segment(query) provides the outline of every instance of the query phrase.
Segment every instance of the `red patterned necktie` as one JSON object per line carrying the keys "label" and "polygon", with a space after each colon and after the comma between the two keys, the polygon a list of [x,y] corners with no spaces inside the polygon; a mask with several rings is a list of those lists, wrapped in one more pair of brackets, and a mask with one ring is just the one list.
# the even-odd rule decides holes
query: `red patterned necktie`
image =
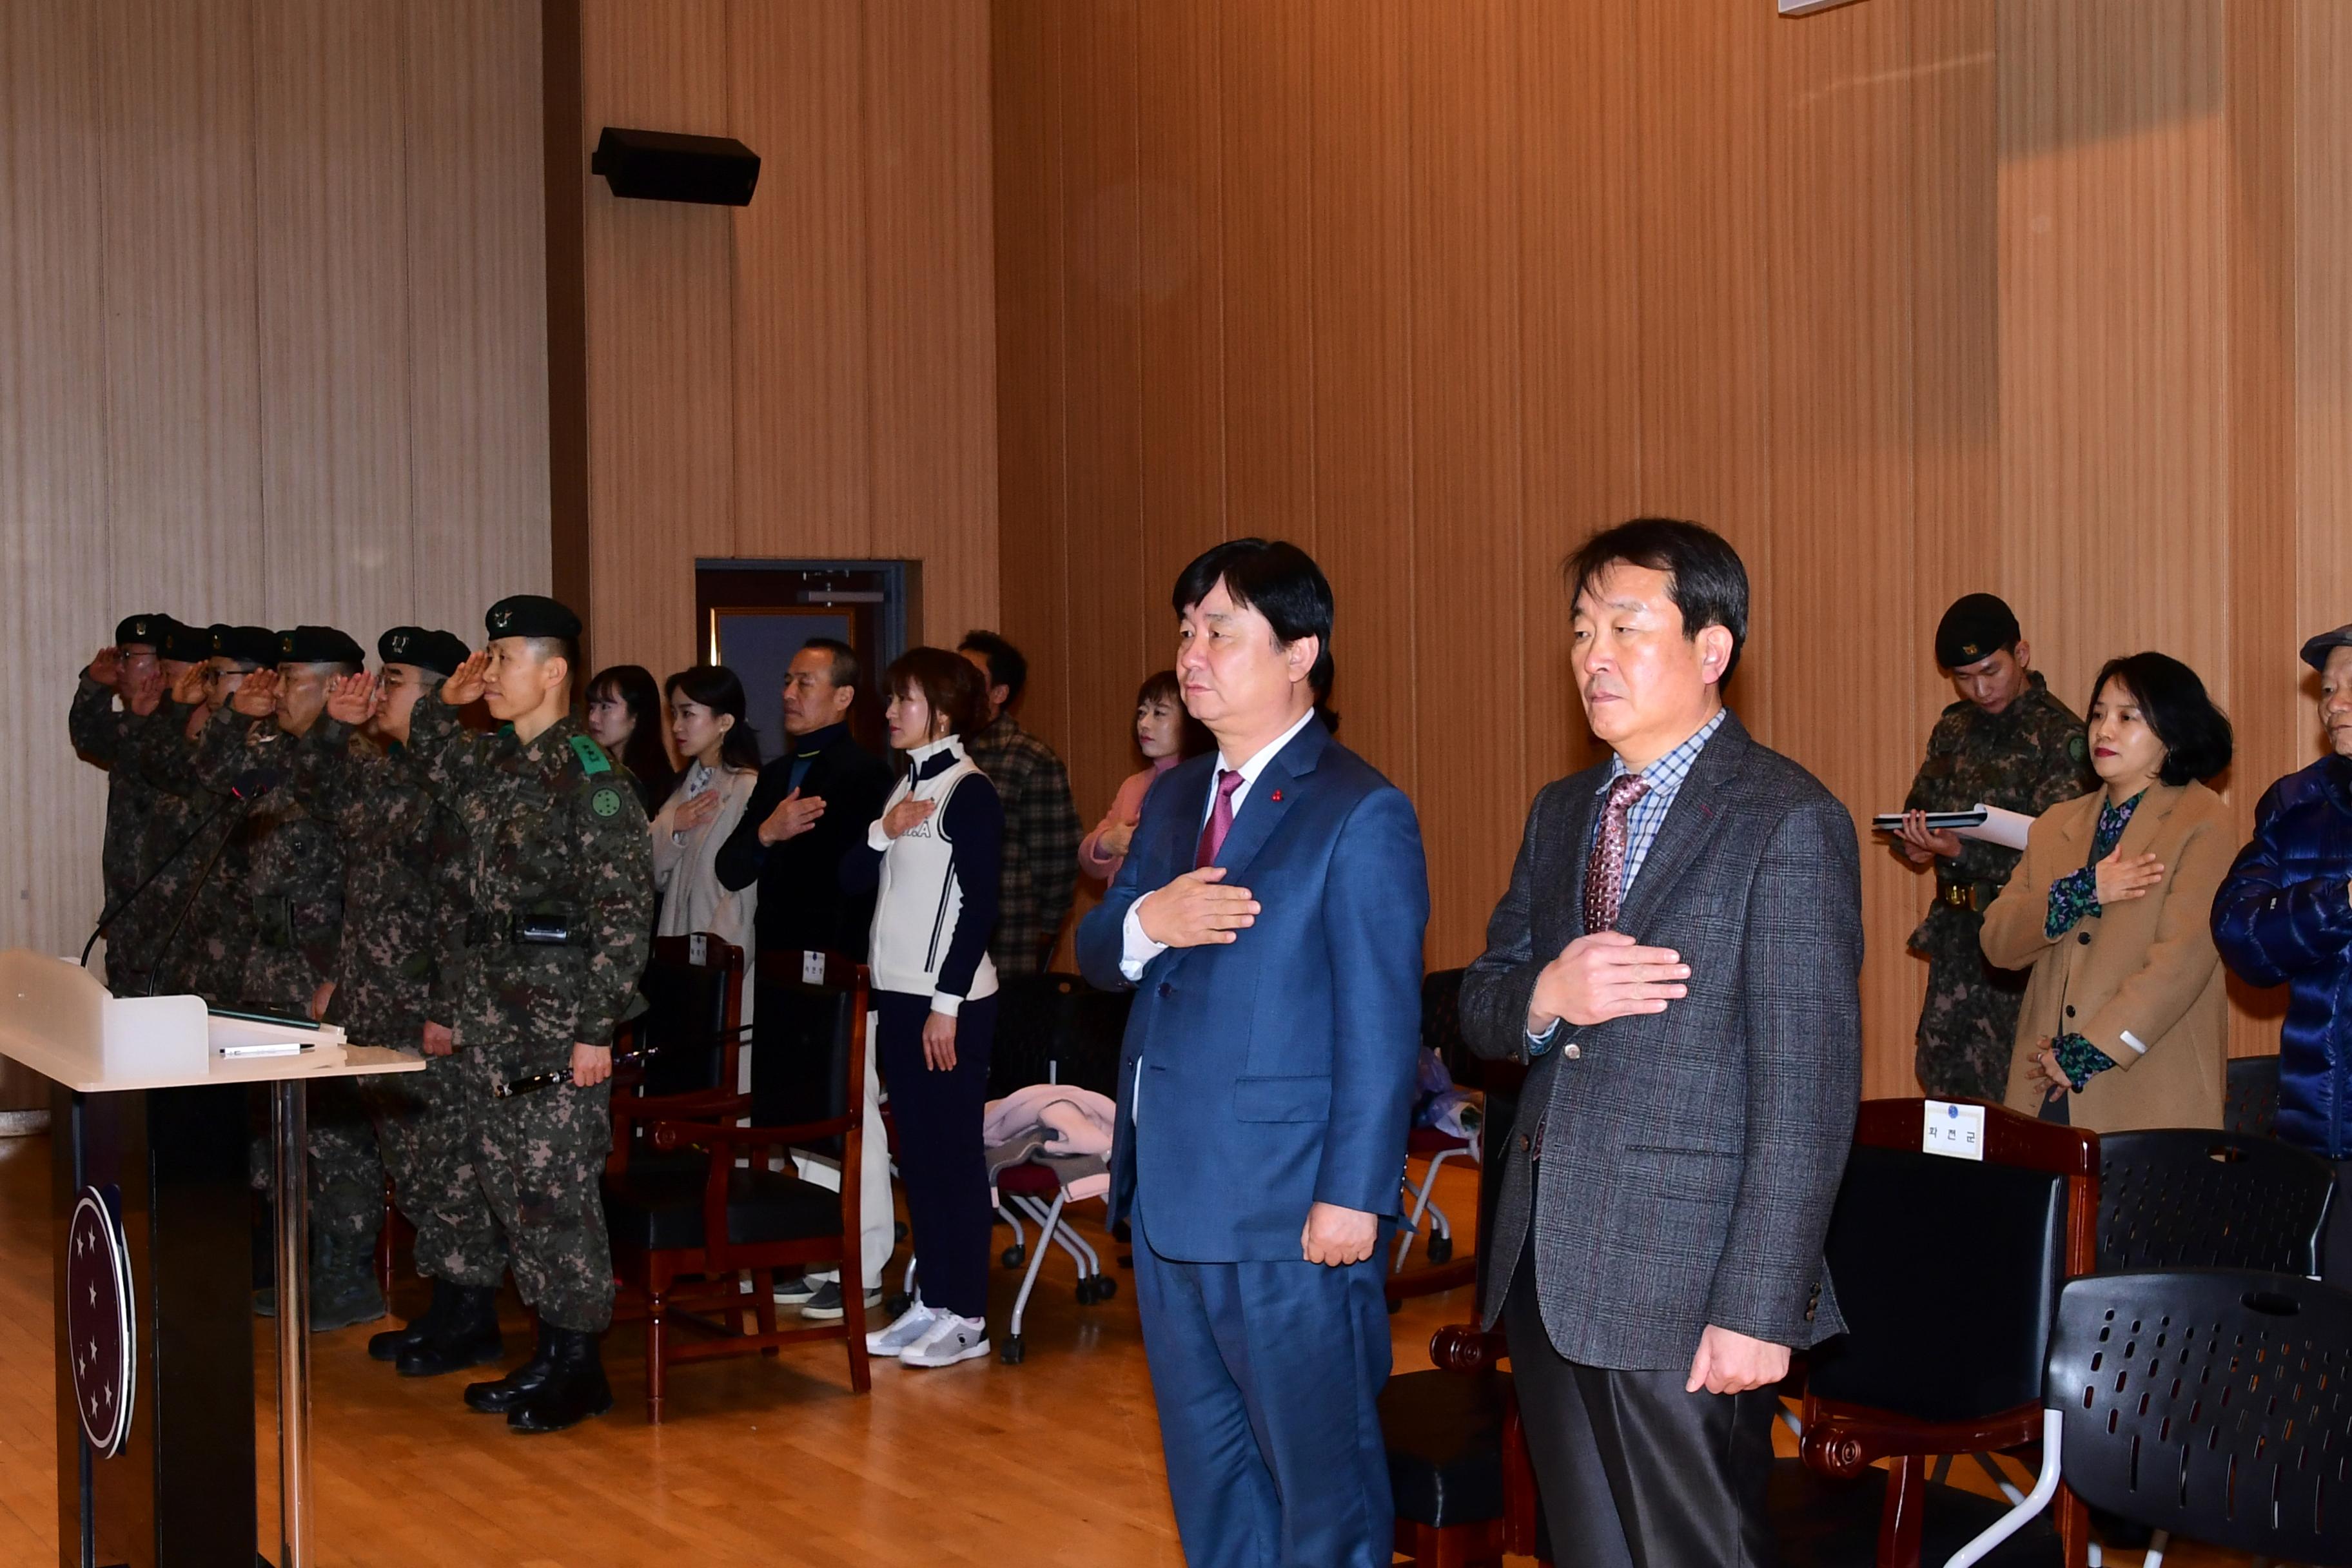
{"label": "red patterned necktie", "polygon": [[1586,933],[1613,929],[1620,910],[1629,838],[1628,819],[1632,805],[1650,790],[1650,783],[1639,774],[1620,775],[1611,785],[1588,863],[1583,899]]}
{"label": "red patterned necktie", "polygon": [[1212,865],[1232,828],[1234,814],[1233,797],[1244,780],[1240,771],[1220,769],[1217,782],[1217,795],[1209,817],[1202,829],[1196,847],[1195,869]]}

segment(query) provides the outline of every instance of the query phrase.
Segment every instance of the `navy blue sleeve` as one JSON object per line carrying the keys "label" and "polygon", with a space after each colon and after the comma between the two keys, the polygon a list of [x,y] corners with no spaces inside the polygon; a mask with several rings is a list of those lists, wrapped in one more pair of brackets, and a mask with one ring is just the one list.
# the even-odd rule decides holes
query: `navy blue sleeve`
{"label": "navy blue sleeve", "polygon": [[997,789],[985,774],[973,774],[954,787],[942,812],[940,830],[950,845],[953,870],[962,897],[959,917],[937,979],[939,994],[967,996],[998,918],[1004,814]]}

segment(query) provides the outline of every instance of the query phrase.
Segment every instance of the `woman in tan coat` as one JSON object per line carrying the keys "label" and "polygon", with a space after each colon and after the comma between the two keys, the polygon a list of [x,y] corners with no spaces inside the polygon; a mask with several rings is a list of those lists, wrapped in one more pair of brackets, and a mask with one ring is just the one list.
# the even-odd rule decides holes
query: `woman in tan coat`
{"label": "woman in tan coat", "polygon": [[2227,1034],[2224,973],[2209,929],[2211,902],[2238,847],[2220,798],[2201,783],[2229,765],[2231,730],[2193,670],[2163,654],[2144,653],[2112,661],[2100,671],[2087,721],[2092,763],[2105,787],[2052,808],[2033,823],[2022,863],[1984,916],[1981,946],[1990,963],[2030,971],[2005,1100],[2012,1110],[2099,1131],[2222,1124]]}

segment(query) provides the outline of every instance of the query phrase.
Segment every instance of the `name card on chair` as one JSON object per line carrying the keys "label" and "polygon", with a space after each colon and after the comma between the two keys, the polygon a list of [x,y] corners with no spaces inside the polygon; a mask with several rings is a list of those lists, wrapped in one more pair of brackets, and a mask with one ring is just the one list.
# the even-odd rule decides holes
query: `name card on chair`
{"label": "name card on chair", "polygon": [[1961,1104],[1928,1099],[1925,1101],[1921,1148],[1924,1152],[1980,1162],[1984,1158],[1985,1109],[1981,1104]]}
{"label": "name card on chair", "polygon": [[823,985],[825,976],[825,957],[822,952],[804,950],[802,956],[803,983],[812,985]]}

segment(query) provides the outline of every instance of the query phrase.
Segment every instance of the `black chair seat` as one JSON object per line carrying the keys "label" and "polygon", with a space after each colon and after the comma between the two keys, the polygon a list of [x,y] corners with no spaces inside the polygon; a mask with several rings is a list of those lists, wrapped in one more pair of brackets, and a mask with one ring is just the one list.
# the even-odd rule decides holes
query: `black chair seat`
{"label": "black chair seat", "polygon": [[[1874,1563],[1887,1476],[1885,1469],[1874,1468],[1850,1483],[1822,1478],[1797,1459],[1776,1460],[1769,1483],[1769,1507],[1784,1568],[1863,1568]],[[1998,1520],[2011,1507],[2005,1500],[1947,1486],[1929,1486],[1923,1513],[1922,1563],[1940,1563]],[[2046,1510],[1984,1561],[1991,1568],[2058,1568],[2063,1562],[2060,1538]]]}
{"label": "black chair seat", "polygon": [[1505,1512],[1502,1449],[1508,1374],[1496,1371],[1473,1374],[1431,1370],[1391,1377],[1378,1401],[1397,1517],[1438,1529],[1500,1519]]}
{"label": "black chair seat", "polygon": [[[614,1243],[651,1251],[699,1247],[705,1241],[703,1202],[709,1159],[698,1156],[690,1165],[659,1158],[641,1163],[635,1160],[622,1175],[605,1177],[604,1199],[608,1226]],[[738,1245],[838,1237],[842,1226],[841,1195],[788,1174],[739,1167],[730,1173],[728,1198],[729,1242]]]}

